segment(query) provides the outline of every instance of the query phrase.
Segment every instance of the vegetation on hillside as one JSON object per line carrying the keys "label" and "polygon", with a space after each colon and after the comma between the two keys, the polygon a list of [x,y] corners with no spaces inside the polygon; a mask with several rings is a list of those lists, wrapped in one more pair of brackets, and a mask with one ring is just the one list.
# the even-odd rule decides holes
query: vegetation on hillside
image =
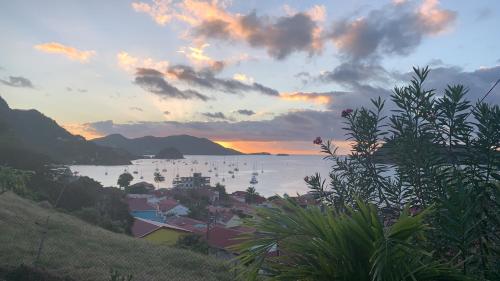
{"label": "vegetation on hillside", "polygon": [[227,275],[228,270],[220,261],[188,251],[165,246],[155,245],[145,240],[137,239],[121,234],[117,234],[89,224],[70,215],[49,208],[45,208],[30,200],[22,198],[11,192],[5,192],[0,197],[0,248],[0,255],[0,267],[16,267],[22,264],[31,265],[34,261],[46,219],[50,216],[45,242],[39,259],[38,266],[59,276],[67,276],[77,281],[82,280],[109,280],[110,270],[117,270],[123,275],[133,274],[133,280],[232,280],[231,276]]}

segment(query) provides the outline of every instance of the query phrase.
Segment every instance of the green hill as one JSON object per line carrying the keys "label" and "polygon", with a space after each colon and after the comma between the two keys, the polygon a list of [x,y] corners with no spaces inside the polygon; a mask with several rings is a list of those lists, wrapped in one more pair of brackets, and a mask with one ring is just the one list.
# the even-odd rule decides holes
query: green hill
{"label": "green hill", "polygon": [[29,265],[33,263],[45,220],[50,214],[48,233],[39,264],[43,268],[49,272],[57,275],[69,277],[77,281],[82,280],[109,280],[111,268],[117,270],[122,274],[133,274],[133,281],[146,280],[232,280],[228,270],[220,261],[212,257],[200,255],[184,250],[163,246],[157,246],[146,241],[119,234],[114,233],[86,223],[72,216],[47,208],[41,207],[41,204],[19,197],[10,192],[0,194],[0,267],[17,266],[23,263]]}

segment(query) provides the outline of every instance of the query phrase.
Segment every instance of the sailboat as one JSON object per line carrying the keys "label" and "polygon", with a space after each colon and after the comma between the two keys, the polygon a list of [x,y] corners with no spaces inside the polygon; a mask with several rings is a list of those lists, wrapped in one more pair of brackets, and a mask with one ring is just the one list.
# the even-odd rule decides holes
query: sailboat
{"label": "sailboat", "polygon": [[258,183],[257,179],[255,175],[253,175],[250,181],[250,184],[257,184]]}

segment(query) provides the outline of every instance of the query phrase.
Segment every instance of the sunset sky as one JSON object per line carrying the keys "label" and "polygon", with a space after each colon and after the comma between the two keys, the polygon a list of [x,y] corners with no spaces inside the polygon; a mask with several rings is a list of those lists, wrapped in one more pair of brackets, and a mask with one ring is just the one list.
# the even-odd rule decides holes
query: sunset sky
{"label": "sunset sky", "polygon": [[[114,133],[130,137],[186,134],[209,138],[226,146],[249,152],[316,153],[318,148],[311,143],[316,136],[335,140],[345,150],[346,146],[340,113],[343,109],[369,105],[369,99],[379,96],[388,98],[393,87],[408,81],[412,66],[431,66],[432,71],[427,85],[441,93],[447,83],[463,83],[469,87],[472,101],[481,97],[500,76],[500,38],[497,33],[500,22],[500,1],[410,0],[297,1],[259,0],[184,0],[92,1],[51,0],[47,1],[3,1],[0,5],[0,32],[2,36],[0,58],[0,93],[12,108],[37,109],[71,131],[89,139]],[[500,103],[499,93],[489,96],[489,102]]]}

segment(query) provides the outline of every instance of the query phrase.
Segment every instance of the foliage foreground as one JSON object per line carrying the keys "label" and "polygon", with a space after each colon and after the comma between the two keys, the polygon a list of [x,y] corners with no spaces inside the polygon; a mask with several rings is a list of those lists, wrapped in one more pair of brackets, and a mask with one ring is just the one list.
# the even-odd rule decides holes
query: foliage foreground
{"label": "foliage foreground", "polygon": [[247,265],[243,274],[244,279],[255,280],[261,274],[275,280],[375,280],[380,281],[403,280],[467,280],[446,264],[433,260],[431,253],[424,250],[418,245],[425,242],[425,232],[428,227],[424,222],[426,211],[412,217],[406,210],[397,221],[388,228],[384,228],[382,221],[379,217],[375,206],[363,204],[359,200],[356,209],[351,209],[346,213],[337,213],[330,207],[304,209],[289,199],[283,209],[264,209],[259,211],[260,220],[254,225],[260,231],[238,247],[243,251],[241,261]]}

